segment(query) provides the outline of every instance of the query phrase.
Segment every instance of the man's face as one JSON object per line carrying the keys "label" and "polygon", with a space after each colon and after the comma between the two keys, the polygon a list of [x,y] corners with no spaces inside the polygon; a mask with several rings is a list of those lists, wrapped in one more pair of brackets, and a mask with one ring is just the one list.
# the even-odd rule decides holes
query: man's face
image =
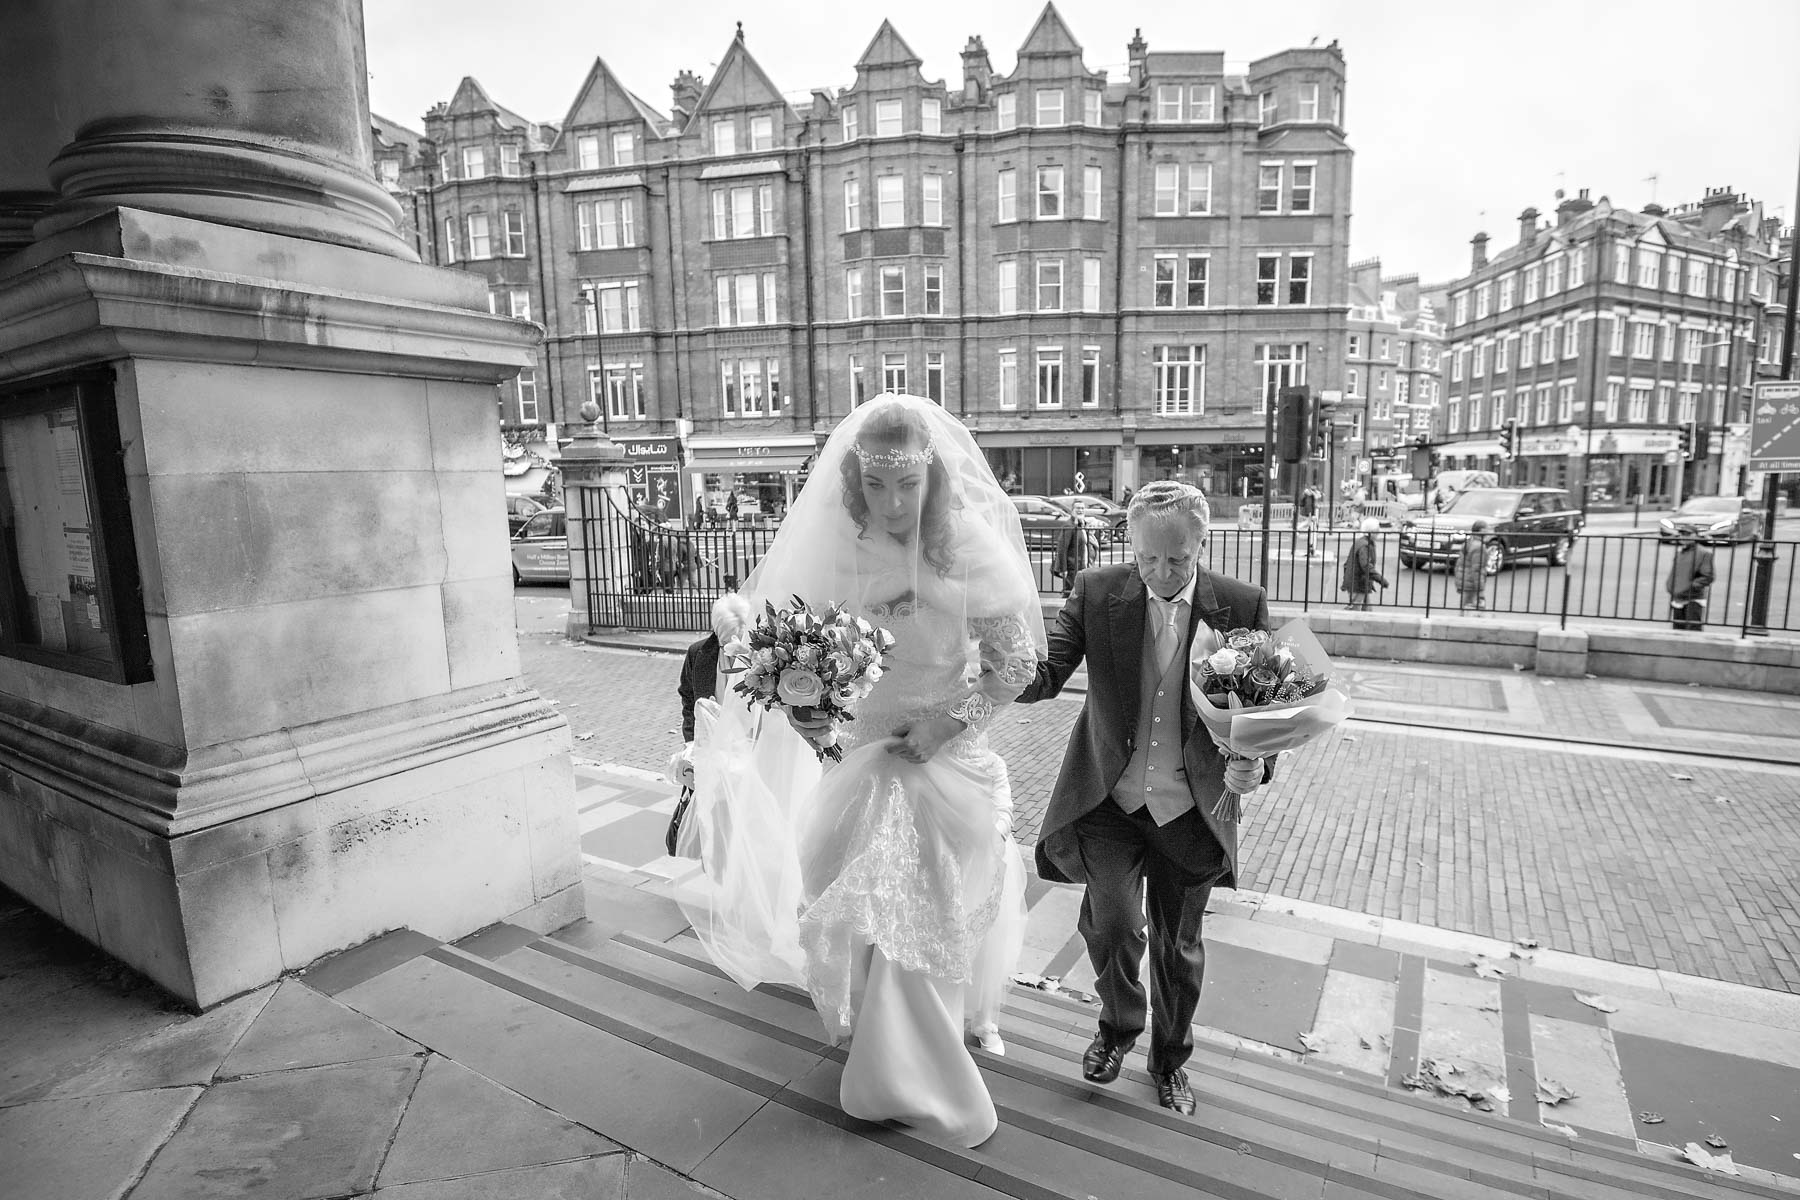
{"label": "man's face", "polygon": [[1181,591],[1193,574],[1205,543],[1205,533],[1196,531],[1190,519],[1184,514],[1171,519],[1152,519],[1133,526],[1130,537],[1135,561],[1146,585],[1160,598],[1167,599]]}

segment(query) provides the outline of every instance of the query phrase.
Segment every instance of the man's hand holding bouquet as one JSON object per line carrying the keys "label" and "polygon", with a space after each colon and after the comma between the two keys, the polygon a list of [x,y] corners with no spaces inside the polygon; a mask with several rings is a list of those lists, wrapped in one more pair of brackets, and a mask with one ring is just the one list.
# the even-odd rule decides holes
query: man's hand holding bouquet
{"label": "man's hand holding bouquet", "polygon": [[743,674],[732,688],[753,706],[783,710],[797,730],[811,742],[820,759],[842,760],[836,726],[854,718],[851,707],[865,697],[881,676],[883,657],[896,641],[891,633],[834,605],[818,613],[796,595],[791,604],[777,610],[771,601],[745,633],[722,648],[725,674]]}
{"label": "man's hand holding bouquet", "polygon": [[1200,719],[1228,761],[1227,788],[1214,805],[1213,816],[1236,815],[1237,794],[1230,786],[1236,760],[1260,759],[1307,744],[1343,721],[1351,714],[1348,696],[1330,685],[1331,665],[1320,644],[1302,620],[1296,619],[1272,634],[1261,630],[1236,629],[1221,633],[1206,626],[1194,636],[1189,679],[1190,688]]}

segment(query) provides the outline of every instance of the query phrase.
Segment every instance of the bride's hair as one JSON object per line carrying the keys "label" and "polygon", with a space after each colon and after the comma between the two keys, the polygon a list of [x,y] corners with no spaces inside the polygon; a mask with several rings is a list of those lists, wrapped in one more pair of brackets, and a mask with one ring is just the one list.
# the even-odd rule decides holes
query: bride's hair
{"label": "bride's hair", "polygon": [[[920,513],[920,554],[940,577],[948,573],[954,562],[951,491],[946,470],[940,456],[934,452],[926,467],[926,489]],[[870,415],[857,438],[854,450],[875,454],[890,452],[920,453],[933,445],[931,432],[923,417],[896,403]],[[841,463],[843,504],[859,530],[859,538],[867,536],[869,510],[862,486],[862,461],[858,452],[845,454]]]}

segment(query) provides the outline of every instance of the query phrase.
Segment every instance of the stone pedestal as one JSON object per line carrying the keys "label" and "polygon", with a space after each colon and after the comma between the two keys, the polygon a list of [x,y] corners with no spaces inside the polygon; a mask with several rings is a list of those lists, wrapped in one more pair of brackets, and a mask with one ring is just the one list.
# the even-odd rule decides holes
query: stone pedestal
{"label": "stone pedestal", "polygon": [[570,602],[566,628],[568,637],[579,638],[596,629],[616,629],[627,625],[623,599],[629,581],[630,561],[629,547],[610,545],[601,534],[608,521],[615,530],[623,526],[622,515],[631,512],[625,452],[591,423],[575,427],[572,441],[562,449],[560,461],[563,482],[570,565]]}
{"label": "stone pedestal", "polygon": [[123,685],[0,657],[0,881],[179,995],[203,1007],[388,929],[404,926],[449,939],[506,917],[545,930],[583,912],[567,724],[520,680],[493,387],[529,362],[538,327],[488,315],[482,281],[360,249],[161,213],[114,208],[0,261],[0,384],[97,364],[111,368],[152,665],[149,681]]}

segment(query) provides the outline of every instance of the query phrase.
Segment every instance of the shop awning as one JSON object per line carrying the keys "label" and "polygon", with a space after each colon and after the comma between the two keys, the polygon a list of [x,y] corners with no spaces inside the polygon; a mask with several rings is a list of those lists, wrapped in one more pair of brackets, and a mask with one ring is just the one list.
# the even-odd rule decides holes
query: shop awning
{"label": "shop awning", "polygon": [[772,472],[800,470],[816,451],[816,443],[810,435],[756,438],[728,438],[693,436],[688,439],[688,469],[695,471]]}
{"label": "shop awning", "polygon": [[1443,444],[1437,448],[1442,456],[1470,457],[1488,457],[1501,455],[1501,446],[1497,439],[1467,441]]}

